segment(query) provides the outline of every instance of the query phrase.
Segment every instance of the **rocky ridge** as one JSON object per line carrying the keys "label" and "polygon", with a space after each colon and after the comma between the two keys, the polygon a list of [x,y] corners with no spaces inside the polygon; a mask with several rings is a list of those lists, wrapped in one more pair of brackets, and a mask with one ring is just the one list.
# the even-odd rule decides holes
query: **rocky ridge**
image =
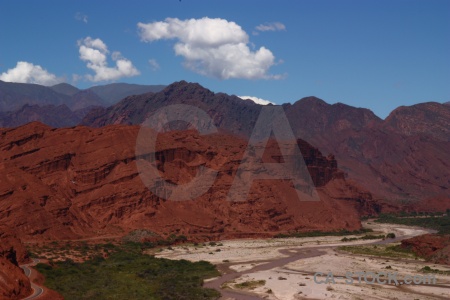
{"label": "rocky ridge", "polygon": [[[333,153],[339,162],[341,168],[351,179],[356,181],[380,200],[395,206],[413,205],[427,198],[446,198],[446,203],[450,204],[450,180],[448,174],[450,156],[449,147],[450,117],[448,105],[431,102],[396,109],[386,120],[381,120],[368,109],[352,107],[341,103],[329,104],[315,97],[306,97],[294,103],[282,105],[295,136],[319,148],[322,153]],[[216,126],[225,131],[245,137],[250,137],[262,106],[221,93],[214,93],[195,83],[181,81],[172,84],[159,93],[128,97],[114,106],[91,111],[81,123],[95,128],[111,124],[140,124],[158,109],[171,104],[189,104],[204,110],[211,118]]]}

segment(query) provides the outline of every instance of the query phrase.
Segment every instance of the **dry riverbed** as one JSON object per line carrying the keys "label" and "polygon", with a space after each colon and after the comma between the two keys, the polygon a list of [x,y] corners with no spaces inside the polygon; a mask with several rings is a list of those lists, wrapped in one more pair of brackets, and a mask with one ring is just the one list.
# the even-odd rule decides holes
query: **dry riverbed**
{"label": "dry riverbed", "polygon": [[[406,275],[417,275],[424,276],[429,275],[419,271],[425,266],[444,271],[450,271],[449,267],[425,262],[407,255],[399,258],[363,255],[337,250],[337,246],[363,245],[360,247],[374,247],[373,240],[358,240],[350,242],[341,242],[343,236],[319,237],[254,240],[230,240],[202,245],[184,245],[161,251],[155,256],[173,259],[184,259],[192,261],[204,260],[216,264],[224,274],[222,278],[210,280],[206,285],[212,287],[220,287],[225,299],[361,299],[450,299],[450,275],[430,274],[430,284],[401,284]],[[394,232],[397,237],[409,237],[424,234],[426,230],[398,225],[370,223],[363,224],[367,228],[372,228],[375,234]],[[367,283],[362,275],[360,284],[357,274],[353,276],[353,284],[346,282],[346,272],[359,272],[361,271],[379,273],[397,273],[398,286],[393,279],[390,284],[371,283],[373,277],[367,276]],[[334,276],[334,282],[322,283],[330,271]],[[376,245],[375,250],[383,252],[387,245]],[[322,272],[325,276],[318,276],[314,277],[315,272]],[[431,275],[435,276],[435,285],[431,279]],[[228,279],[223,283],[221,279]]]}

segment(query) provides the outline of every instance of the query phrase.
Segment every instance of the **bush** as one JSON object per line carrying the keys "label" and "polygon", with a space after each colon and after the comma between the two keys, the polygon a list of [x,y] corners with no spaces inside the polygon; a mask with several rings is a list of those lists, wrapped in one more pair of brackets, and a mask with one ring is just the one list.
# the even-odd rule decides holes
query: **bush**
{"label": "bush", "polygon": [[388,233],[386,236],[386,238],[392,239],[396,237],[394,233]]}
{"label": "bush", "polygon": [[256,281],[248,281],[237,284],[235,284],[235,287],[241,289],[253,289],[257,287],[265,285],[265,280],[260,280]]}
{"label": "bush", "polygon": [[377,239],[383,239],[386,237],[383,235],[363,235],[365,236],[361,237],[362,240]]}

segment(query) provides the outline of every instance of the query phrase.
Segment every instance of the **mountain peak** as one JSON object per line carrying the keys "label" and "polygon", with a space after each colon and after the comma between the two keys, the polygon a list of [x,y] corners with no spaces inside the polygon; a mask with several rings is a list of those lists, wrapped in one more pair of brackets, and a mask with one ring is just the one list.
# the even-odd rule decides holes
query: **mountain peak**
{"label": "mountain peak", "polygon": [[307,96],[309,97],[304,97],[294,103],[294,105],[297,103],[305,105],[316,105],[325,106],[329,106],[330,104],[319,98],[314,96]]}
{"label": "mountain peak", "polygon": [[196,94],[197,95],[214,95],[214,93],[213,92],[197,83],[188,82],[183,80],[177,82],[175,82],[166,87],[162,92],[166,95],[172,95],[175,93],[178,95],[182,94],[187,95],[192,94],[192,95]]}
{"label": "mountain peak", "polygon": [[166,89],[170,88],[173,89],[177,89],[181,88],[192,87],[206,89],[198,83],[194,82],[188,82],[184,80],[182,80],[173,83],[167,86]]}

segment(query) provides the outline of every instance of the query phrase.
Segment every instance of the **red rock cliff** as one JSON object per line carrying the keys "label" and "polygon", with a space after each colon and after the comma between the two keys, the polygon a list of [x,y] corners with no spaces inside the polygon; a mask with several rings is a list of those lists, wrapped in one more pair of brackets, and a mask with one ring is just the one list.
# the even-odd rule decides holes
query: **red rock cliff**
{"label": "red rock cliff", "polygon": [[3,225],[0,229],[0,300],[7,300],[22,299],[31,294],[32,291],[29,279],[19,267],[19,263],[27,262],[28,258],[25,249],[19,240],[6,232]]}
{"label": "red rock cliff", "polygon": [[[177,233],[197,238],[236,237],[265,235],[293,230],[319,230],[356,229],[360,227],[359,215],[376,213],[379,209],[369,193],[362,191],[344,179],[333,157],[324,157],[317,149],[302,141],[298,142],[305,158],[306,164],[320,196],[320,202],[307,202],[299,201],[290,182],[285,180],[262,180],[254,182],[246,202],[227,202],[226,197],[247,145],[245,141],[229,135],[219,134],[200,136],[192,132],[170,132],[158,136],[156,156],[161,174],[166,180],[178,183],[189,182],[201,165],[218,171],[217,178],[208,192],[194,200],[178,202],[162,199],[151,193],[142,182],[135,165],[135,145],[139,127],[133,126],[117,125],[94,129],[85,127],[54,129],[39,123],[31,123],[22,127],[0,131],[0,223],[15,227],[18,235],[29,240],[46,238],[53,239],[66,239],[104,235],[123,235],[129,230],[143,228],[162,234]],[[264,153],[276,161],[279,157],[276,147],[269,145]]]}

